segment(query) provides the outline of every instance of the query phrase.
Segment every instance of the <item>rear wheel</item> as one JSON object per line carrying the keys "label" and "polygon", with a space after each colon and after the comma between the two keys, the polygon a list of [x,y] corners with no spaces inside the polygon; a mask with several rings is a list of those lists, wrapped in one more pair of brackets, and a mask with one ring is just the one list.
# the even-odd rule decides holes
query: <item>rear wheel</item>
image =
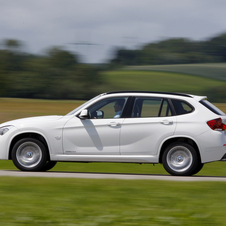
{"label": "rear wheel", "polygon": [[196,174],[203,168],[204,164],[200,162],[199,163],[197,167],[194,171],[193,174]]}
{"label": "rear wheel", "polygon": [[38,140],[33,138],[26,138],[19,140],[14,146],[12,150],[12,158],[13,162],[17,168],[23,171],[41,171],[45,166],[48,159],[48,156],[46,148],[44,144]]}
{"label": "rear wheel", "polygon": [[172,175],[177,176],[187,176],[192,175],[196,173],[202,168],[198,159],[198,156],[196,150],[190,145],[186,143],[178,142],[176,142],[171,144],[164,150],[162,161],[164,167],[166,171]]}

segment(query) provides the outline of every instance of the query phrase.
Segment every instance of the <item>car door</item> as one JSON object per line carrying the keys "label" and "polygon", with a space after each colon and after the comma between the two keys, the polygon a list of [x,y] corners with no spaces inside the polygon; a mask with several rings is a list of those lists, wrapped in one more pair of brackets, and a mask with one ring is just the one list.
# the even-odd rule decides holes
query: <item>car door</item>
{"label": "car door", "polygon": [[173,135],[175,131],[176,125],[176,116],[173,115],[171,108],[167,100],[162,98],[140,97],[136,97],[134,101],[132,112],[130,118],[126,118],[123,122],[121,133],[120,151],[121,155],[151,155],[156,156],[160,145],[164,139]]}
{"label": "car door", "polygon": [[[89,116],[91,116],[87,119],[81,119],[76,116],[68,121],[65,126],[63,130],[63,146],[65,154],[84,155],[119,155],[119,145],[121,126],[124,119],[120,117],[128,97],[124,97],[122,98],[108,98],[100,101],[96,103],[92,106],[88,108]],[[122,105],[120,109],[116,104],[120,104]]]}

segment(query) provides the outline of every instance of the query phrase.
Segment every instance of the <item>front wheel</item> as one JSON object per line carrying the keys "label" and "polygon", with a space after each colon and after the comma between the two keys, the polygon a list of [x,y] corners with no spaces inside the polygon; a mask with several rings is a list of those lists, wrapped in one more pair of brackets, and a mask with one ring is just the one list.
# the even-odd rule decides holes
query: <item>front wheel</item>
{"label": "front wheel", "polygon": [[165,150],[163,154],[162,162],[164,167],[166,171],[172,175],[177,176],[188,176],[192,175],[196,172],[199,167],[199,162],[197,153],[195,149],[190,145],[186,143],[179,142],[175,142],[168,146]]}
{"label": "front wheel", "polygon": [[15,166],[19,169],[23,171],[41,171],[45,166],[48,159],[48,156],[46,148],[43,143],[36,139],[32,138],[26,138],[19,140],[14,146],[12,150],[12,159]]}

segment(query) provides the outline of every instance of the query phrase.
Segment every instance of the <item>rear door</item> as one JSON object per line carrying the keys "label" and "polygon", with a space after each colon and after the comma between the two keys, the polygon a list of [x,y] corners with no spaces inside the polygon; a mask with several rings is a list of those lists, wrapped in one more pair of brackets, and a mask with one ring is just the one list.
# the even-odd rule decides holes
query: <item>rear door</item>
{"label": "rear door", "polygon": [[176,116],[173,115],[171,108],[167,99],[160,98],[144,97],[135,97],[133,106],[130,118],[126,118],[123,123],[121,130],[120,143],[120,155],[157,155],[158,150],[161,143],[164,139],[173,135],[175,131],[176,125]]}

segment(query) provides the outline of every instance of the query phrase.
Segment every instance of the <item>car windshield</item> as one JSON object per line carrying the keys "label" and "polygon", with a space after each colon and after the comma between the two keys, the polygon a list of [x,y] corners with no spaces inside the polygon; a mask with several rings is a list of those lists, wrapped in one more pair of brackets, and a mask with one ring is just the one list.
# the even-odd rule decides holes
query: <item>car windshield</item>
{"label": "car windshield", "polygon": [[208,101],[206,100],[201,100],[200,103],[202,104],[210,110],[216,114],[219,115],[225,116],[225,113],[218,108],[214,105]]}
{"label": "car windshield", "polygon": [[81,110],[82,108],[90,103],[96,99],[103,95],[104,94],[101,94],[91,99],[78,107],[72,111],[67,114],[66,116],[74,115],[77,111]]}

